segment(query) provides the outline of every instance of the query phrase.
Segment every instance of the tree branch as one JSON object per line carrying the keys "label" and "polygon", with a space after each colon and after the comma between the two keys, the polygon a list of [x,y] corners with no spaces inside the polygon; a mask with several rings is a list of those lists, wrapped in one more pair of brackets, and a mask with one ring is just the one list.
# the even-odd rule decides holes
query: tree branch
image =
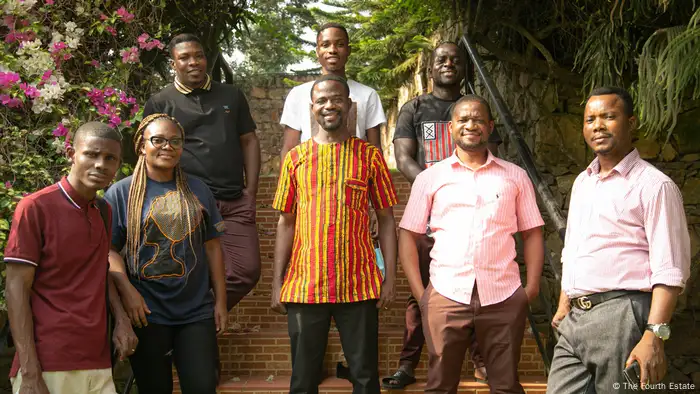
{"label": "tree branch", "polygon": [[475,33],[474,38],[476,42],[490,52],[500,60],[515,64],[525,68],[532,72],[540,74],[547,75],[550,71],[554,77],[560,80],[571,84],[578,87],[583,86],[583,79],[580,75],[573,72],[562,67],[556,66],[550,68],[548,62],[537,59],[527,59],[519,53],[498,46],[486,36],[480,33]]}
{"label": "tree branch", "polygon": [[523,26],[504,21],[500,21],[499,23],[504,26],[508,27],[516,31],[528,40],[534,47],[538,49],[545,58],[551,69],[558,66],[550,52],[546,48],[543,44],[526,29]]}

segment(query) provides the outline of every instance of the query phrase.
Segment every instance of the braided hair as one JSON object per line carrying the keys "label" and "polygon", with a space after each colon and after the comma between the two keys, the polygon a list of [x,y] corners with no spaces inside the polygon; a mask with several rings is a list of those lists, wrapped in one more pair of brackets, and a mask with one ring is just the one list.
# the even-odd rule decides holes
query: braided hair
{"label": "braided hair", "polygon": [[[135,167],[129,191],[127,214],[127,236],[126,255],[133,274],[140,278],[138,274],[138,252],[143,230],[141,226],[143,206],[146,194],[147,178],[145,155],[141,153],[145,141],[144,136],[146,128],[151,124],[157,121],[169,121],[176,125],[184,139],[184,129],[176,119],[166,114],[158,113],[146,117],[141,122],[134,136],[134,149],[139,158]],[[174,225],[183,230],[186,223],[187,229],[186,234],[191,234],[196,227],[202,213],[202,208],[201,204],[188,185],[187,178],[178,162],[174,170],[175,172],[176,191],[179,197],[180,215],[177,215]],[[190,246],[193,250],[192,240],[190,235],[189,240]]]}

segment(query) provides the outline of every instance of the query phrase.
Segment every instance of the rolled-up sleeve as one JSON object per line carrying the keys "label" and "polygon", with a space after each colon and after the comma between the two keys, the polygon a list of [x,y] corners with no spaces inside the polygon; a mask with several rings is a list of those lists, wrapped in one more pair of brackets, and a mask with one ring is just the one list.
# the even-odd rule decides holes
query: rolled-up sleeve
{"label": "rolled-up sleeve", "polygon": [[425,235],[432,206],[432,196],[430,192],[431,177],[426,176],[427,172],[423,170],[416,178],[412,186],[410,196],[401,221],[399,227],[406,230]]}
{"label": "rolled-up sleeve", "polygon": [[649,255],[651,271],[651,285],[661,284],[669,286],[684,288],[690,274],[690,238],[681,194],[679,188],[671,181],[662,183],[658,190],[652,195],[645,207],[645,230],[649,247]]}

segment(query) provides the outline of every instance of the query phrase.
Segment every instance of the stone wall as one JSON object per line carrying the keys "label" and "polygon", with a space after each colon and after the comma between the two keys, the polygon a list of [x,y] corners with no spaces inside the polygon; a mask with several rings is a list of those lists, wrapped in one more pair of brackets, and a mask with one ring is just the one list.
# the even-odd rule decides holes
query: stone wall
{"label": "stone wall", "polygon": [[[564,213],[568,211],[568,200],[575,177],[595,158],[582,138],[582,98],[576,90],[534,76],[507,64],[492,62],[487,65],[496,84],[508,105],[520,130],[534,155],[537,166]],[[700,109],[688,111],[681,116],[673,138],[666,145],[640,137],[634,142],[643,157],[654,164],[676,182],[682,191],[691,238],[692,273],[686,289],[680,298],[673,320],[673,336],[665,345],[670,358],[669,375],[673,382],[688,382],[692,380],[700,388],[700,285],[698,279],[700,268],[700,139],[696,132],[700,127]],[[262,147],[262,174],[274,174],[278,171],[282,129],[279,123],[285,96],[291,88],[284,83],[283,76],[247,91]],[[431,90],[430,81],[425,77],[424,67],[420,66],[414,76],[400,90],[397,102],[385,108],[389,124],[382,129],[382,140],[385,157],[390,167],[395,168],[392,141],[398,111],[403,104],[417,95]],[[552,261],[559,261],[562,244],[542,205],[541,211],[545,217],[547,250]],[[551,270],[545,269],[542,291],[551,300],[557,300],[560,288]],[[505,143],[500,147],[500,156],[518,163],[515,147],[509,143],[505,130],[500,132]],[[548,323],[543,307],[538,302],[532,307],[539,329],[547,329]],[[478,93],[488,99],[488,95],[477,80],[476,87]],[[299,82],[311,80],[313,76],[294,78]]]}
{"label": "stone wall", "polygon": [[[582,96],[574,90],[531,75],[507,64],[492,62],[487,65],[494,81],[511,111],[519,128],[534,155],[536,164],[563,211],[567,213],[571,188],[576,177],[593,160],[594,155],[587,146],[582,136],[583,114]],[[668,377],[675,383],[694,381],[696,387],[700,387],[700,314],[700,284],[697,277],[700,267],[700,140],[696,133],[700,124],[700,109],[689,110],[681,116],[673,138],[666,144],[645,138],[640,132],[634,143],[642,157],[650,162],[673,179],[682,192],[691,240],[691,277],[679,300],[672,324],[672,338],[667,342],[666,349],[671,360]],[[553,261],[559,261],[563,244],[547,219],[546,236],[547,249]],[[544,272],[548,283],[543,288],[553,300],[557,298],[560,287],[551,273]],[[500,133],[504,138],[502,152],[508,160],[518,163],[514,145],[509,144],[506,133]],[[484,87],[477,80],[476,89],[480,95],[489,97]]]}

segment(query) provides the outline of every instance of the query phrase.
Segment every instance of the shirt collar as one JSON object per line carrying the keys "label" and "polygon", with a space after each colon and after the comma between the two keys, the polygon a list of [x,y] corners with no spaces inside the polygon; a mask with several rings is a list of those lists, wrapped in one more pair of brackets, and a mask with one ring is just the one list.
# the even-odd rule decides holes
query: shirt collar
{"label": "shirt collar", "polygon": [[79,194],[72,186],[68,181],[65,175],[58,183],[59,187],[65,196],[74,207],[78,209],[85,209],[90,202]]}
{"label": "shirt collar", "polygon": [[[452,155],[444,160],[449,162],[449,164],[453,166],[458,165],[468,168],[459,158],[457,155],[457,150],[455,149]],[[502,165],[499,158],[495,157],[487,148],[487,161],[478,169],[484,168],[488,166],[492,163]]]}
{"label": "shirt collar", "polygon": [[201,87],[194,89],[189,88],[176,77],[175,76],[174,84],[175,88],[181,93],[187,95],[199,89],[209,91],[211,88],[212,83],[210,75],[206,73],[206,79],[204,83]]}
{"label": "shirt collar", "polygon": [[[627,175],[635,165],[641,158],[638,151],[635,147],[631,152],[626,155],[613,169],[611,172],[616,172],[624,177],[628,176]],[[586,169],[588,176],[600,174],[600,162],[597,156]]]}

